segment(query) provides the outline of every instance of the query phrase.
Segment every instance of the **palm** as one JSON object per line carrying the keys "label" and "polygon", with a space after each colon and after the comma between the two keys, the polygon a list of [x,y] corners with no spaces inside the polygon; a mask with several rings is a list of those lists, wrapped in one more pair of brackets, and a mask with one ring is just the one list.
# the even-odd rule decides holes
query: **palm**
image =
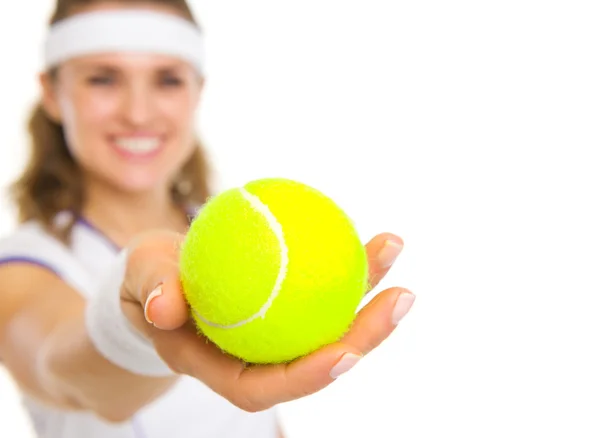
{"label": "palm", "polygon": [[[154,341],[157,351],[176,372],[197,378],[241,408],[250,411],[259,411],[280,403],[296,399],[318,391],[331,383],[335,379],[329,374],[345,353],[361,356],[370,352],[389,336],[395,327],[391,317],[399,295],[408,291],[395,287],[382,291],[360,310],[350,330],[340,341],[326,346],[309,355],[286,364],[266,365],[249,365],[223,352],[216,346],[199,335],[190,320],[176,281],[170,286],[164,283],[165,296],[153,303],[148,311],[156,328],[150,328],[148,333]],[[370,262],[370,285],[374,288],[388,272],[389,266],[382,265],[377,255],[387,239],[402,244],[398,237],[388,234],[380,234],[365,245]],[[407,300],[406,304],[395,316],[401,316],[410,309],[411,300]]]}

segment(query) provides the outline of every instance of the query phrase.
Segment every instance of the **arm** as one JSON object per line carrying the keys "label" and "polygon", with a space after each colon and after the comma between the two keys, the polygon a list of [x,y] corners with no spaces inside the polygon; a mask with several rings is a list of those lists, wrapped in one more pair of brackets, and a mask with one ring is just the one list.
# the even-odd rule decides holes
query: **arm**
{"label": "arm", "polygon": [[[359,311],[351,328],[343,338],[291,363],[250,366],[226,354],[198,333],[189,318],[189,310],[181,289],[177,249],[185,236],[164,232],[144,235],[129,248],[124,279],[119,290],[120,307],[111,315],[116,318],[124,315],[131,324],[151,342],[155,352],[171,370],[197,379],[241,409],[255,412],[314,393],[328,386],[343,372],[348,370],[356,360],[372,351],[392,333],[400,320],[411,308],[415,296],[405,289],[394,287],[382,291]],[[147,377],[130,373],[108,361],[95,348],[87,332],[84,317],[85,303],[78,293],[48,271],[30,266],[14,264],[0,268],[0,356],[24,390],[36,397],[63,408],[92,410],[109,421],[125,420],[167,390],[175,381],[176,377]],[[387,242],[400,240],[391,234],[381,234],[367,244],[371,290],[385,276],[391,266]],[[151,293],[161,283],[161,295]]]}
{"label": "arm", "polygon": [[128,418],[143,406],[158,397],[174,383],[175,378],[154,378],[135,375],[114,365],[99,354],[93,346],[87,334],[84,323],[85,300],[78,293],[49,271],[35,266],[15,263],[0,268],[0,296],[3,304],[0,308],[0,356],[23,391],[45,402],[60,408],[92,411],[110,421],[122,421]]}

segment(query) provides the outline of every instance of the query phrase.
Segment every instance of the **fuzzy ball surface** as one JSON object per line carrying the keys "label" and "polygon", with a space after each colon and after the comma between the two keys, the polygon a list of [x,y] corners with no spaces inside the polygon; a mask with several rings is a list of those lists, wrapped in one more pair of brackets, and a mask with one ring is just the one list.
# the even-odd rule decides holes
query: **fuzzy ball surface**
{"label": "fuzzy ball surface", "polygon": [[209,200],[192,223],[181,250],[180,266],[182,286],[198,330],[227,353],[250,363],[276,363],[287,362],[306,355],[341,338],[351,326],[358,307],[368,287],[368,263],[365,249],[351,220],[334,201],[316,189],[299,182],[281,178],[268,178],[250,182],[242,187],[228,190]]}

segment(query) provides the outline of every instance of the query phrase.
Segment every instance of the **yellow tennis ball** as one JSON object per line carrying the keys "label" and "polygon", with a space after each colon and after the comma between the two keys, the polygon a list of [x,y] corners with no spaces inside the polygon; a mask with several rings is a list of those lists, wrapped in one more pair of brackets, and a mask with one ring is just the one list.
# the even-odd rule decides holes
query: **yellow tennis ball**
{"label": "yellow tennis ball", "polygon": [[317,190],[302,183],[280,178],[270,178],[251,182],[240,188],[228,190],[209,200],[192,223],[182,247],[180,265],[182,286],[199,331],[224,351],[249,363],[277,363],[286,362],[308,354],[323,346],[339,340],[349,329],[368,286],[368,265],[366,251],[349,217],[329,198]]}

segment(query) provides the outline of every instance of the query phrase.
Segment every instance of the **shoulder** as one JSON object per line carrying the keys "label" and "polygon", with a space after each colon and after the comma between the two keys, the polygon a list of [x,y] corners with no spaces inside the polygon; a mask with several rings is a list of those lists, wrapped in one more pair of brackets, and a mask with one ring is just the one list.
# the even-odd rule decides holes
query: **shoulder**
{"label": "shoulder", "polygon": [[62,242],[49,232],[38,221],[30,221],[19,225],[9,233],[0,237],[0,267],[17,264],[25,264],[35,266],[51,272],[74,287],[83,292],[89,289],[89,280],[86,272],[82,268],[71,248]]}
{"label": "shoulder", "polygon": [[51,234],[45,230],[41,224],[35,221],[31,221],[19,225],[10,233],[0,237],[0,259],[15,257],[27,257],[31,256],[42,255],[50,251],[68,251],[68,248]]}

